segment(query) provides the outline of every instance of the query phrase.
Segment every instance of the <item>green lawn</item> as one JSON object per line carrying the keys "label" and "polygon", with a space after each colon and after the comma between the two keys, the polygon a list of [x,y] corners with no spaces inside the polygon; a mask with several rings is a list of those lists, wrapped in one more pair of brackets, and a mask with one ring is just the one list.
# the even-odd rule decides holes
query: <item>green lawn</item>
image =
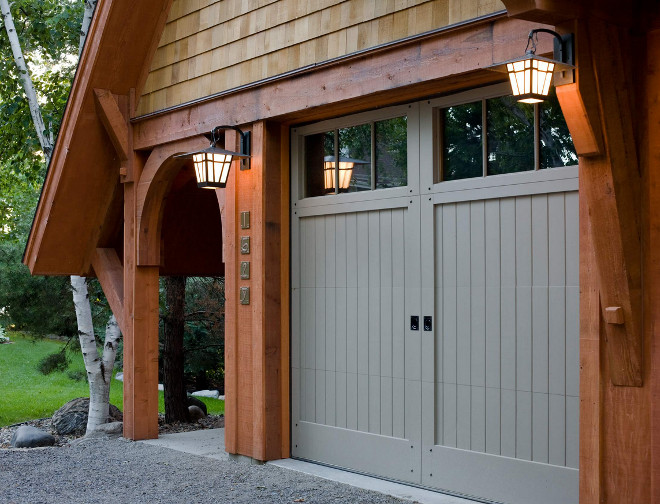
{"label": "green lawn", "polygon": [[[65,372],[53,372],[48,375],[43,375],[37,371],[37,364],[45,356],[62,348],[63,343],[51,340],[34,340],[19,333],[7,333],[13,343],[9,344],[0,344],[0,427],[32,419],[49,417],[66,402],[77,397],[90,396],[86,380],[76,381],[68,377],[67,373],[78,371],[86,375],[81,353],[70,354],[70,366]],[[110,402],[123,410],[122,383],[113,379],[111,385]],[[224,401],[207,398],[199,398],[206,403],[209,414],[224,414]],[[159,395],[159,411],[164,413],[163,391]]]}

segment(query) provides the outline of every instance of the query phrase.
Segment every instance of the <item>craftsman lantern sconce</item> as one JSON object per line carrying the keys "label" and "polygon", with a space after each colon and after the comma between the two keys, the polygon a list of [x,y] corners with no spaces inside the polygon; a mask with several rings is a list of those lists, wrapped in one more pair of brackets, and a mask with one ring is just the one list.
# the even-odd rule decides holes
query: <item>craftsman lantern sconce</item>
{"label": "craftsman lantern sconce", "polygon": [[[243,132],[240,128],[233,126],[223,126],[216,126],[209,134],[205,135],[211,142],[210,146],[205,149],[193,152],[182,154],[174,157],[192,158],[198,187],[212,189],[225,187],[232,162],[236,159],[240,159],[241,165],[241,170],[250,169],[250,132]],[[231,129],[237,131],[240,136],[240,152],[234,152],[216,146],[220,132],[227,129]]]}
{"label": "craftsman lantern sconce", "polygon": [[[507,72],[510,80],[513,95],[519,102],[528,103],[539,103],[545,100],[548,95],[552,78],[554,73],[555,86],[574,83],[574,72],[573,57],[574,37],[572,33],[563,36],[552,30],[541,28],[529,32],[525,56],[489,67],[493,70]],[[536,45],[538,41],[538,33],[547,33],[554,36],[554,60],[536,55]]]}

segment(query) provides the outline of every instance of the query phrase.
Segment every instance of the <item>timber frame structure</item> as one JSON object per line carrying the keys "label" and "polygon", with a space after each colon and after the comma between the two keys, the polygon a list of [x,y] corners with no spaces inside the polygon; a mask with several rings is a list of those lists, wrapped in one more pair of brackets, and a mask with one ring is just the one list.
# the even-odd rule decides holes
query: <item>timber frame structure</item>
{"label": "timber frame structure", "polygon": [[[505,9],[422,33],[404,34],[386,43],[278,73],[166,103],[153,87],[152,65],[170,14],[186,0],[101,0],[95,13],[70,96],[23,260],[33,274],[97,276],[124,335],[124,436],[131,439],[157,438],[158,280],[160,275],[226,275],[226,450],[262,461],[291,457],[290,266],[291,249],[290,136],[292,126],[501,82],[501,77],[486,67],[520,55],[530,28],[551,27],[561,33],[574,32],[576,39],[576,83],[557,87],[557,95],[579,158],[580,255],[579,386],[579,503],[660,502],[660,207],[655,199],[660,196],[660,11],[654,1],[503,0]],[[219,124],[234,124],[252,133],[251,170],[232,168],[226,190],[197,191],[191,167],[173,156],[208,146],[204,134]],[[241,246],[240,212],[250,210],[251,304],[239,305]],[[237,136],[228,130],[224,146],[236,151]]]}

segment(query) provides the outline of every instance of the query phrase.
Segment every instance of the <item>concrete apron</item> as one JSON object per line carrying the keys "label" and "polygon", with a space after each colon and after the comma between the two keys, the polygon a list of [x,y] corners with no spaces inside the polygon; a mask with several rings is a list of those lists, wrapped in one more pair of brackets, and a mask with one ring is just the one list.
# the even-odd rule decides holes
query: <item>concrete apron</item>
{"label": "concrete apron", "polygon": [[[300,460],[288,459],[266,462],[268,464],[360,488],[375,491],[401,499],[418,502],[422,504],[475,504],[475,501],[447,495],[406,485],[391,482]],[[224,439],[224,429],[210,429],[188,432],[162,435],[158,439],[139,441],[143,443],[218,460],[235,460],[243,462],[252,462],[251,458],[231,456],[225,452]]]}

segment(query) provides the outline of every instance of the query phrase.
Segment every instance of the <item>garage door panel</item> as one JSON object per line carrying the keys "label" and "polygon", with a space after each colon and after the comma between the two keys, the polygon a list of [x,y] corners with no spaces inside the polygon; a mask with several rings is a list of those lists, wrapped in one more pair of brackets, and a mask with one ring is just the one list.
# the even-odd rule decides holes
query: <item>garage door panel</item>
{"label": "garage door panel", "polygon": [[302,421],[296,427],[297,435],[294,441],[294,453],[298,452],[306,459],[340,467],[347,467],[356,471],[407,482],[419,482],[421,467],[419,448],[412,445],[408,439],[395,438],[316,424]]}
{"label": "garage door panel", "polygon": [[[423,485],[448,490],[454,493],[479,497],[487,496],[494,501],[499,501],[514,504],[552,504],[574,502],[578,492],[577,470],[568,468],[518,460],[517,459],[440,446],[435,446],[432,451],[426,450],[423,455]],[[472,474],[472,478],[466,479],[464,474]]]}
{"label": "garage door panel", "polygon": [[[569,295],[568,275],[565,263],[577,260],[575,248],[571,252],[568,219],[577,220],[577,214],[567,215],[567,203],[574,193],[528,195],[469,202],[447,202],[432,208],[434,232],[441,233],[433,241],[433,258],[423,263],[424,272],[434,269],[435,288],[423,292],[434,296],[435,317],[440,325],[433,346],[425,342],[424,355],[432,347],[436,358],[423,358],[423,377],[435,373],[435,385],[431,390],[424,388],[424,404],[429,400],[435,405],[422,411],[434,411],[435,423],[423,422],[436,441],[434,446],[425,446],[423,451],[444,447],[513,458],[524,464],[567,464],[568,432],[577,425],[577,416],[570,417],[568,380],[578,386],[577,347],[569,357],[567,345],[577,345],[577,291]],[[461,476],[468,486],[478,472],[468,471]],[[424,474],[438,471],[436,467],[424,464]],[[560,248],[549,246],[561,233]],[[563,448],[552,449],[551,440]],[[543,472],[533,471],[539,478]]]}

